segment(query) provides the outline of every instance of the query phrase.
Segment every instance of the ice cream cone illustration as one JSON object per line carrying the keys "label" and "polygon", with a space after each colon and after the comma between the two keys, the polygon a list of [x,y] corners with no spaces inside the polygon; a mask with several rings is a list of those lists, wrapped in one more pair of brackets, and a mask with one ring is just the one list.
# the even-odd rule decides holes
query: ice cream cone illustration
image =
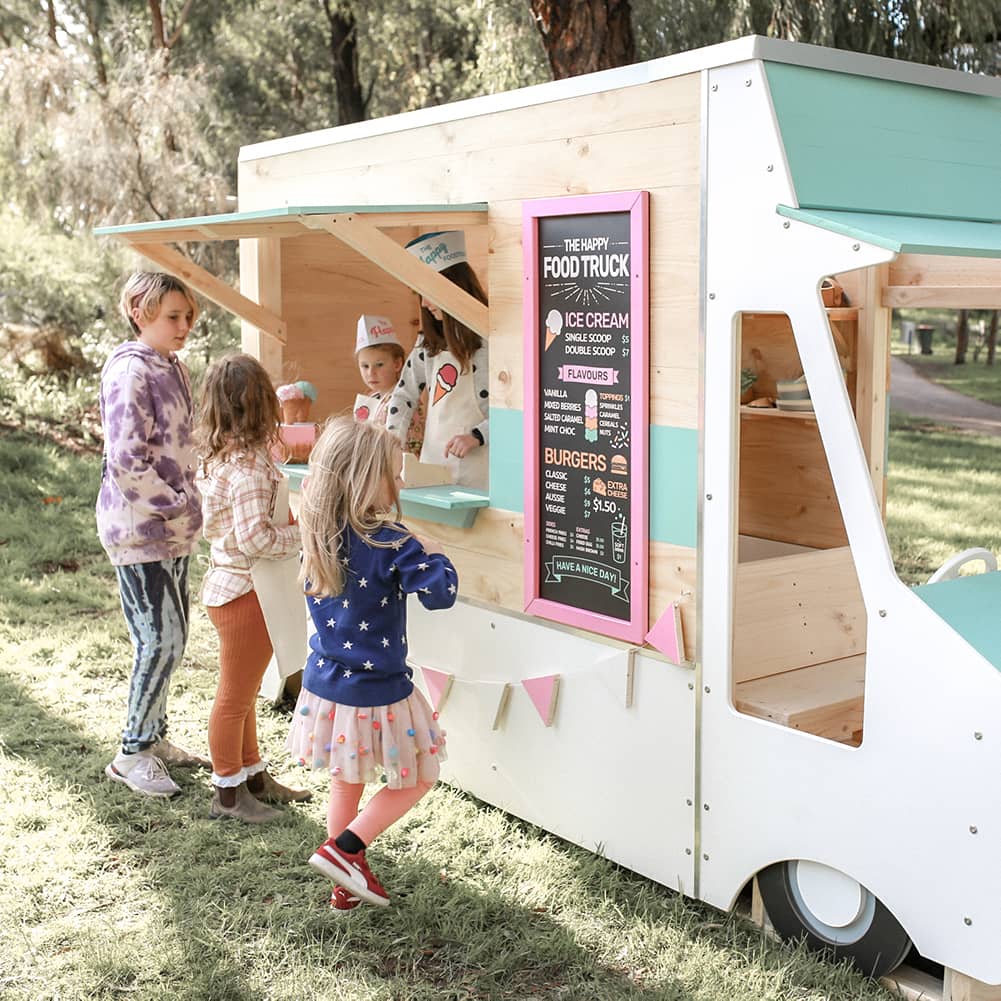
{"label": "ice cream cone illustration", "polygon": [[436,404],[453,389],[456,383],[458,374],[457,369],[450,363],[445,363],[438,371],[436,377],[436,385],[432,405]]}
{"label": "ice cream cone illustration", "polygon": [[561,333],[563,324],[563,318],[561,313],[553,308],[548,314],[546,318],[546,335],[545,350],[548,350],[557,336]]}

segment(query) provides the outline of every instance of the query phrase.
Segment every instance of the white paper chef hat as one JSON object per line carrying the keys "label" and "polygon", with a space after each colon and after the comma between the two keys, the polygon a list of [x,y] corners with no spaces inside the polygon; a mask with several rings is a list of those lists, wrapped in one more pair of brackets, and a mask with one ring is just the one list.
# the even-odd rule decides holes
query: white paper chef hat
{"label": "white paper chef hat", "polygon": [[450,266],[467,261],[464,231],[444,231],[425,234],[407,243],[406,249],[424,263],[439,272]]}
{"label": "white paper chef hat", "polygon": [[363,314],[359,318],[357,323],[356,352],[368,347],[374,347],[386,345],[401,345],[391,320],[387,317]]}

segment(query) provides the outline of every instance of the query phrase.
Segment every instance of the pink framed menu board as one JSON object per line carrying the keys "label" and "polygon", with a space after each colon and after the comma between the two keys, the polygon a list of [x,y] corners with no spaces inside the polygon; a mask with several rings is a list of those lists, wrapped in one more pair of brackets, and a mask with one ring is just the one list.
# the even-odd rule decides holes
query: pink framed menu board
{"label": "pink framed menu board", "polygon": [[647,630],[648,506],[648,192],[632,192],[528,201],[523,206],[525,400],[525,611],[627,641],[642,642]]}

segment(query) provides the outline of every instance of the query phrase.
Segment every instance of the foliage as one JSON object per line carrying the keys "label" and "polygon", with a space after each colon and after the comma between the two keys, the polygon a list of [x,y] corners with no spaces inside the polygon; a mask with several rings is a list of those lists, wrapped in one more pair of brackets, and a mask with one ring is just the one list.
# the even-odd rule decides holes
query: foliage
{"label": "foliage", "polygon": [[162,59],[141,51],[122,50],[114,76],[106,87],[98,87],[87,78],[72,50],[0,49],[0,99],[13,112],[0,120],[0,185],[29,218],[50,219],[68,232],[79,233],[97,224],[126,219],[161,219],[190,213],[192,208],[225,211],[232,160],[217,134],[216,103],[206,87],[204,72],[166,73]]}
{"label": "foliage", "polygon": [[640,58],[649,58],[753,34],[779,38],[992,75],[998,71],[1001,10],[990,0],[810,0],[632,0]]}
{"label": "foliage", "polygon": [[125,256],[115,248],[86,234],[74,237],[31,221],[22,214],[0,210],[0,323],[29,324],[39,326],[53,324],[79,335],[99,321],[105,322],[109,304],[109,292],[122,270]]}

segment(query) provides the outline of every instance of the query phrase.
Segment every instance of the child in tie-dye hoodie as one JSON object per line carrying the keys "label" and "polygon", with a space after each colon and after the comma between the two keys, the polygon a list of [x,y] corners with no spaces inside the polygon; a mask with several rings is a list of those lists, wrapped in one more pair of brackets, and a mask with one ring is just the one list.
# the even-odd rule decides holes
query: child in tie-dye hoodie
{"label": "child in tie-dye hoodie", "polygon": [[207,766],[207,760],[192,755],[166,740],[166,707],[170,676],[182,657],[188,633],[188,565],[201,528],[200,496],[195,484],[195,458],[192,438],[193,410],[189,375],[174,352],[183,346],[199,311],[193,295],[184,284],[169,274],[140,272],[128,278],[118,305],[137,338],[117,347],[106,362],[101,377],[100,406],[105,439],[97,517],[100,540],[117,572],[123,610],[135,651],[121,751],[105,770],[108,777],[148,796],[171,796],[179,792],[164,763]]}

